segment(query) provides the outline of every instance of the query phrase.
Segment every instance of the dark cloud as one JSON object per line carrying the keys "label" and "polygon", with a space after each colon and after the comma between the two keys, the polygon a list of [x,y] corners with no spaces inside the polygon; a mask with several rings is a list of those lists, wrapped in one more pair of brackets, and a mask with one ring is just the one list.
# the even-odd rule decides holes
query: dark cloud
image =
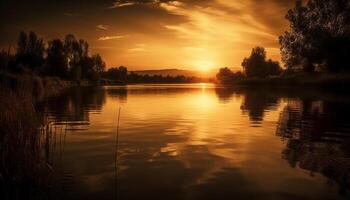
{"label": "dark cloud", "polygon": [[147,6],[141,5],[115,9],[107,9],[113,4],[114,0],[79,0],[71,1],[63,0],[59,1],[49,0],[24,1],[20,0],[6,0],[1,2],[1,32],[0,45],[3,46],[10,42],[14,44],[17,33],[21,30],[33,30],[48,38],[62,36],[67,33],[74,33],[90,39],[96,33],[92,33],[93,27],[96,27],[96,24],[111,24],[110,29],[112,32],[117,30],[120,32],[126,31],[145,32],[154,32],[153,28],[160,32],[158,25],[166,23],[169,24],[180,23],[184,21],[184,17],[178,16],[168,13],[164,10],[156,6]]}

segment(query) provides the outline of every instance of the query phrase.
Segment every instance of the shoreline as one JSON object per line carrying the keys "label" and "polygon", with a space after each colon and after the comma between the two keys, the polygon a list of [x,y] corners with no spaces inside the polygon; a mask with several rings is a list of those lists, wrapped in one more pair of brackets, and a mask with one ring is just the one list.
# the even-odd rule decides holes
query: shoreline
{"label": "shoreline", "polygon": [[74,87],[108,86],[148,85],[155,85],[153,84],[165,85],[174,84],[172,85],[185,84],[201,84],[205,83],[228,88],[236,87],[259,88],[277,88],[284,89],[282,88],[305,89],[323,89],[341,91],[346,91],[350,90],[350,74],[327,74],[323,73],[286,75],[264,78],[249,78],[245,77],[238,80],[232,80],[226,83],[214,82],[171,82],[167,83],[163,82],[136,82],[113,84],[107,82],[98,84],[92,82],[87,80],[75,81],[67,80],[63,80],[57,77],[46,76],[42,77],[35,74],[15,74],[3,72],[0,72],[0,87],[7,88],[14,92],[23,90],[27,92],[30,91],[35,98],[39,100],[48,97],[58,95],[67,89]]}
{"label": "shoreline", "polygon": [[45,76],[39,76],[35,74],[15,74],[3,72],[0,72],[0,84],[1,88],[6,89],[13,92],[21,92],[28,93],[34,97],[34,99],[39,101],[45,98],[58,95],[70,88],[75,87],[79,87],[90,86],[94,85],[91,82],[83,80],[79,82],[67,80],[63,80],[57,77]]}
{"label": "shoreline", "polygon": [[234,80],[228,83],[219,83],[220,85],[232,87],[232,86],[249,87],[257,87],[280,88],[304,88],[302,89],[309,88],[325,89],[340,90],[349,90],[350,82],[350,74],[319,74],[300,74],[280,76],[264,78],[244,78],[240,80]]}

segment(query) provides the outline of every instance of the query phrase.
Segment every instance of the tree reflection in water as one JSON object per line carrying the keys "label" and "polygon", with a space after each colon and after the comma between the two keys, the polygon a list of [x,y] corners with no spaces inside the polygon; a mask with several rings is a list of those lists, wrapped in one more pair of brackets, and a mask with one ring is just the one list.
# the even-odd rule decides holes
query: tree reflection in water
{"label": "tree reflection in water", "polygon": [[288,161],[291,167],[295,168],[299,168],[310,171],[311,176],[320,173],[329,179],[327,184],[339,186],[339,192],[345,196],[349,196],[350,182],[350,109],[349,98],[319,91],[301,91],[297,92],[293,90],[287,92],[282,90],[269,91],[267,92],[259,89],[219,88],[215,90],[220,102],[224,103],[228,103],[234,95],[241,95],[244,97],[241,105],[242,112],[247,112],[252,123],[258,123],[264,120],[264,114],[271,110],[275,110],[279,105],[283,106],[282,102],[287,102],[280,114],[276,129],[276,135],[282,138],[286,142],[286,146],[282,153],[282,157]]}
{"label": "tree reflection in water", "polygon": [[263,120],[265,112],[272,110],[276,110],[279,104],[279,100],[280,98],[277,94],[273,93],[267,92],[261,88],[252,89],[242,88],[231,88],[224,87],[220,88],[215,89],[216,94],[219,99],[221,103],[229,103],[231,99],[235,96],[243,96],[243,101],[241,105],[241,109],[243,113],[248,115],[250,120],[254,123],[258,123]]}
{"label": "tree reflection in water", "polygon": [[247,90],[245,93],[243,102],[241,108],[243,112],[247,112],[251,121],[254,122],[259,122],[263,120],[265,112],[267,111],[274,110],[277,108],[278,104],[278,97],[272,93],[272,94],[267,92],[263,90],[257,90]]}
{"label": "tree reflection in water", "polygon": [[81,88],[73,88],[67,91],[63,94],[57,97],[53,97],[47,101],[47,106],[51,113],[50,114],[58,121],[89,121],[89,112],[99,112],[102,108],[106,101],[106,96],[105,92],[106,92],[103,88],[97,87],[83,87]]}
{"label": "tree reflection in water", "polygon": [[288,161],[291,167],[298,167],[310,171],[310,174],[313,176],[315,172],[320,173],[329,178],[329,184],[333,185],[336,182],[339,186],[339,192],[346,196],[350,187],[350,147],[349,149],[350,139],[350,105],[346,103],[308,100],[301,101],[291,100],[284,108],[280,116],[277,128],[276,134],[288,143],[282,153],[284,159]]}

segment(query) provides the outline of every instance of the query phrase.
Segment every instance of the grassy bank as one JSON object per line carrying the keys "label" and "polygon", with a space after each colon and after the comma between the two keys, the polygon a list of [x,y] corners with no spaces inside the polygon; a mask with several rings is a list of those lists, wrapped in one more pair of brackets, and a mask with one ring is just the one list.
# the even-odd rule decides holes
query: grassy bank
{"label": "grassy bank", "polygon": [[13,74],[4,72],[0,72],[0,85],[2,89],[7,89],[12,91],[16,93],[17,91],[21,92],[22,91],[27,91],[37,99],[41,99],[48,96],[58,95],[64,90],[70,87],[77,86],[81,85],[84,86],[90,85],[90,82],[86,81],[82,81],[79,83],[71,81],[65,80],[55,77],[43,77],[33,74]]}
{"label": "grassy bank", "polygon": [[5,87],[1,87],[0,92],[0,155],[0,183],[2,196],[6,199],[22,199],[31,196],[36,196],[41,194],[47,188],[51,178],[52,172],[52,163],[50,163],[49,155],[53,130],[51,125],[44,113],[38,111],[35,105],[36,97],[33,96],[32,91],[26,90],[13,90]]}
{"label": "grassy bank", "polygon": [[0,156],[0,182],[1,192],[5,198],[12,199],[22,199],[31,196],[37,196],[43,193],[49,187],[49,183],[52,177],[52,165],[50,157],[52,156],[51,147],[53,134],[55,134],[52,123],[43,111],[37,107],[37,102],[42,100],[48,96],[57,95],[75,84],[53,77],[40,77],[36,75],[27,74],[17,75],[19,74],[0,73]]}
{"label": "grassy bank", "polygon": [[350,82],[350,74],[333,74],[317,73],[312,74],[298,74],[278,76],[265,78],[243,78],[239,80],[234,81],[230,84],[234,85],[254,87],[266,86],[271,87],[303,87],[332,89],[343,90],[349,90]]}

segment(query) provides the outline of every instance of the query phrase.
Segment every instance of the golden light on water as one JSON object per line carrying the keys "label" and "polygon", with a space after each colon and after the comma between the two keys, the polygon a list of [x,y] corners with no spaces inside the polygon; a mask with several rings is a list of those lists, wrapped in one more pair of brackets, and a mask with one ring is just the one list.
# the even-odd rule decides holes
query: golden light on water
{"label": "golden light on water", "polygon": [[207,87],[207,83],[200,83],[200,84],[203,90],[204,89]]}

